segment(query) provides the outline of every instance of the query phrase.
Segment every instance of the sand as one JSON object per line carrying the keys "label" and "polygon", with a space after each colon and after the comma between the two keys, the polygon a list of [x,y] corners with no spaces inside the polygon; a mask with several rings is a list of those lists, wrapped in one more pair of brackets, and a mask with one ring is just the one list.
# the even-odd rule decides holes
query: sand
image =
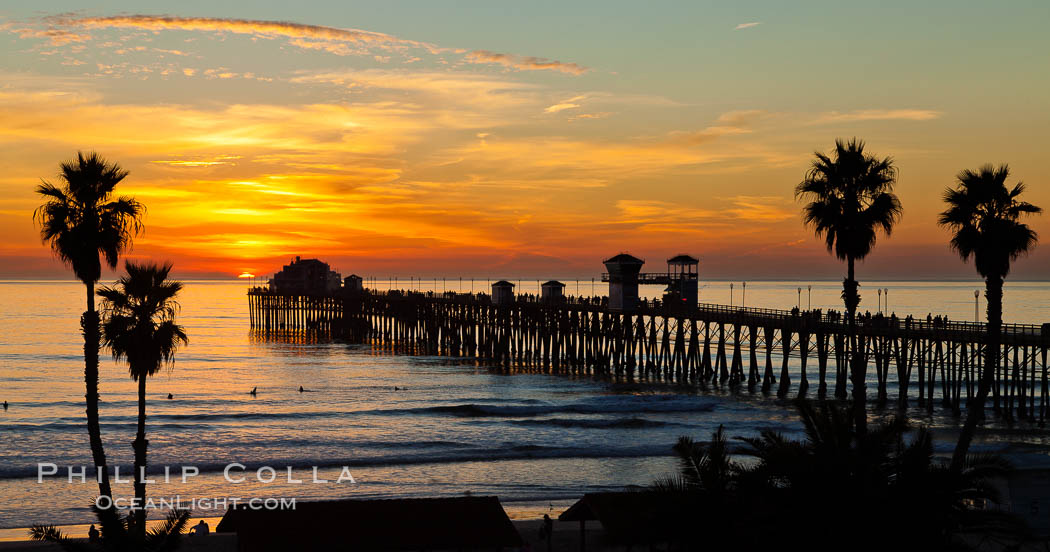
{"label": "sand", "polygon": [[[190,552],[235,552],[237,548],[235,534],[217,534],[213,533],[205,537],[186,537],[180,550]],[[579,551],[579,523],[562,523],[555,521],[551,551]],[[546,542],[539,539],[539,532],[543,519],[513,520],[523,540],[527,543],[526,549],[535,552],[547,552]],[[0,542],[0,552],[43,551],[57,551],[61,548],[50,544],[25,541]],[[602,550],[602,532],[597,522],[589,522],[587,526],[587,550]],[[209,520],[210,525],[214,528],[215,524]],[[72,529],[63,528],[71,533]]]}

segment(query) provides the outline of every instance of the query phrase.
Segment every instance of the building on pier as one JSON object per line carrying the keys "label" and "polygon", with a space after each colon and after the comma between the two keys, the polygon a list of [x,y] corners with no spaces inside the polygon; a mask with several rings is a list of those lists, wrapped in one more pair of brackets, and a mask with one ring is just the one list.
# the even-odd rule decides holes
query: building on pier
{"label": "building on pier", "polygon": [[609,271],[603,276],[603,280],[609,282],[609,292],[608,296],[609,308],[616,311],[633,311],[637,306],[639,297],[638,293],[639,273],[645,261],[626,253],[621,253],[602,262]]}
{"label": "building on pier", "polygon": [[667,272],[643,273],[639,272],[644,261],[627,254],[620,254],[603,262],[609,271],[602,274],[602,282],[609,282],[609,303],[611,309],[621,311],[632,311],[638,303],[638,284],[666,286],[663,301],[668,305],[683,305],[695,309],[698,304],[698,258],[683,254],[667,259]]}
{"label": "building on pier", "polygon": [[548,302],[556,302],[564,299],[564,292],[565,284],[555,280],[551,280],[541,284],[541,300]]}
{"label": "building on pier", "polygon": [[355,274],[351,274],[345,278],[343,286],[344,290],[358,292],[363,291],[363,278]]}
{"label": "building on pier", "polygon": [[514,284],[505,280],[501,280],[492,284],[491,288],[492,292],[491,298],[493,305],[509,305],[514,303]]}
{"label": "building on pier", "polygon": [[316,259],[302,259],[297,255],[289,264],[284,266],[269,282],[270,290],[279,293],[321,294],[339,290],[342,284],[342,279],[339,273],[332,270],[328,264]]}

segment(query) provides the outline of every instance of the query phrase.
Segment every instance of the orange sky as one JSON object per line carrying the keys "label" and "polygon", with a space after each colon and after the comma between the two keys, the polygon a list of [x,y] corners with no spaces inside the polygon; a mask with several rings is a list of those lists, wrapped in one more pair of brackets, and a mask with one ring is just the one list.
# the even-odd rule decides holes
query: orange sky
{"label": "orange sky", "polygon": [[[11,13],[0,19],[0,137],[4,170],[0,178],[1,277],[61,277],[65,273],[42,244],[31,219],[35,185],[79,149],[95,150],[132,171],[121,190],[147,204],[146,233],[135,241],[134,256],[173,260],[182,277],[271,273],[295,254],[326,259],[341,271],[380,276],[593,276],[604,257],[627,250],[660,267],[662,258],[681,251],[701,256],[703,277],[750,279],[839,279],[842,269],[802,225],[792,193],[815,149],[828,150],[836,137],[864,137],[874,153],[893,156],[901,172],[898,191],[907,213],[897,232],[860,269],[861,278],[968,278],[974,274],[946,249],[947,234],[934,224],[941,192],[960,169],[1005,161],[1029,186],[1028,200],[1050,208],[1050,174],[1043,146],[1049,121],[1045,33],[1000,33],[997,52],[964,39],[967,26],[987,25],[988,14],[963,14],[943,36],[903,21],[896,44],[858,26],[846,51],[825,52],[815,36],[811,44],[798,35],[827,32],[827,26],[805,17],[734,13],[722,7],[719,15],[696,20],[697,39],[668,19],[635,23],[637,43],[628,45],[590,26],[575,36],[530,39],[514,22],[490,20],[467,31],[441,19],[425,28],[426,14],[406,9],[396,21],[367,13],[178,14],[180,19],[116,15],[120,10],[65,16]],[[1014,278],[1043,279],[1050,273],[1050,254],[1045,246],[1016,265]],[[1001,17],[1013,20],[1045,15],[1042,5],[1018,6]],[[628,4],[609,25],[632,25]],[[1050,235],[1050,220],[1043,216],[1031,222],[1044,235]],[[852,14],[820,14],[846,26]]]}

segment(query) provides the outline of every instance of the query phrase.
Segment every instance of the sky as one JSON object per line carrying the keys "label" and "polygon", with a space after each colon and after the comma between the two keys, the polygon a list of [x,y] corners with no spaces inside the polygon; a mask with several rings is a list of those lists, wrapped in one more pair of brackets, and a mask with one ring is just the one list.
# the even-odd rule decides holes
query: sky
{"label": "sky", "polygon": [[[1050,117],[1050,3],[1044,1],[808,2],[441,1],[309,2],[183,0],[179,2],[33,2],[0,4],[0,266],[0,278],[63,278],[70,274],[41,242],[31,214],[41,201],[33,190],[42,180],[57,182],[58,166],[80,151],[95,151],[131,172],[118,190],[146,204],[145,228],[127,258],[169,260],[180,277],[234,277],[240,273],[271,274],[294,255],[322,258],[341,272],[381,277],[591,277],[602,271],[601,259],[626,251],[647,260],[647,270],[661,270],[667,257],[686,252],[702,258],[701,279],[840,279],[845,268],[802,223],[794,190],[817,151],[830,151],[836,138],[859,137],[875,155],[892,157],[900,173],[896,189],[905,209],[903,220],[858,268],[858,279],[975,279],[975,270],[947,249],[948,232],[935,224],[943,192],[961,169],[1009,162],[1014,180],[1027,183],[1027,200],[1050,209],[1050,161],[1045,153]],[[1050,243],[1015,263],[1011,278],[1044,279],[1050,276]],[[1029,219],[1032,227],[1050,240],[1050,215]]]}

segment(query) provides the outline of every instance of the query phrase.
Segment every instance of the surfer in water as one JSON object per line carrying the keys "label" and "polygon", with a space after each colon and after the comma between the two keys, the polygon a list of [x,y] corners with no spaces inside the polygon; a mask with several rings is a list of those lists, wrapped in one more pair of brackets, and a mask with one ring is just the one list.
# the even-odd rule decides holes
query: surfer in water
{"label": "surfer in water", "polygon": [[253,387],[253,388],[249,393],[250,395],[255,396],[256,396],[257,392],[257,387]]}

